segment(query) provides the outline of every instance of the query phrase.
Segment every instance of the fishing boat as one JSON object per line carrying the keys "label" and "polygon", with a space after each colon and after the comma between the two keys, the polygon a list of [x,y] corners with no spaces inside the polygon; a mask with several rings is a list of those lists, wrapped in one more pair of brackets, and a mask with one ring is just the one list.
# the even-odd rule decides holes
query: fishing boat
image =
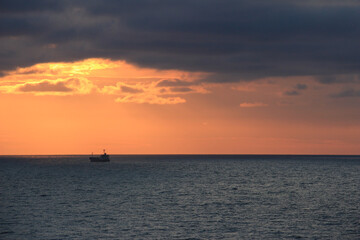
{"label": "fishing boat", "polygon": [[91,163],[92,162],[109,162],[110,160],[110,159],[109,155],[106,154],[105,149],[103,151],[104,153],[98,157],[94,157],[93,153],[91,157],[89,157]]}

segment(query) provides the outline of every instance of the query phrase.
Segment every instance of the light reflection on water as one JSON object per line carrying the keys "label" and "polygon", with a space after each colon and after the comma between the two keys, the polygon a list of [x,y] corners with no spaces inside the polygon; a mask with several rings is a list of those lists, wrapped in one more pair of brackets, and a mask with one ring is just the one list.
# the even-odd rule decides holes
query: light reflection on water
{"label": "light reflection on water", "polygon": [[151,156],[111,156],[111,163],[89,163],[87,156],[46,156],[0,157],[0,239],[176,239],[276,239],[281,238],[360,239],[360,157],[297,156]]}

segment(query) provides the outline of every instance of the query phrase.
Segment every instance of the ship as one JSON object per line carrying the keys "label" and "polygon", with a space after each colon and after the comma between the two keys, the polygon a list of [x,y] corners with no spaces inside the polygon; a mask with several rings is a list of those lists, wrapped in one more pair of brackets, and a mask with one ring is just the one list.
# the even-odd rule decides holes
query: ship
{"label": "ship", "polygon": [[110,156],[106,154],[105,149],[103,151],[104,153],[98,157],[94,157],[92,153],[92,155],[90,158],[89,156],[90,162],[109,162],[110,160]]}

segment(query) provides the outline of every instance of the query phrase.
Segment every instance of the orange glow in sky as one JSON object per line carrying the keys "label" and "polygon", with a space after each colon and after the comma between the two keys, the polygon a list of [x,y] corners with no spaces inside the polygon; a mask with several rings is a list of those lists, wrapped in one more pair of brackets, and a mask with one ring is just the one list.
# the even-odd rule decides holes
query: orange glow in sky
{"label": "orange glow in sky", "polygon": [[[223,84],[214,84],[202,81],[212,73],[143,68],[121,61],[114,61],[107,59],[87,59],[76,62],[42,63],[8,72],[0,80],[0,154],[86,154],[99,152],[105,147],[110,154],[279,154],[360,154],[360,126],[347,117],[343,118],[330,110],[319,111],[315,109],[324,109],[330,100],[308,96],[319,96],[328,94],[332,88],[323,89],[309,77],[299,77],[298,81],[305,82],[309,88],[300,96],[290,97],[294,81],[288,81],[284,78],[274,79],[265,79],[255,82],[242,82]],[[351,115],[351,109],[342,109],[344,115]]]}

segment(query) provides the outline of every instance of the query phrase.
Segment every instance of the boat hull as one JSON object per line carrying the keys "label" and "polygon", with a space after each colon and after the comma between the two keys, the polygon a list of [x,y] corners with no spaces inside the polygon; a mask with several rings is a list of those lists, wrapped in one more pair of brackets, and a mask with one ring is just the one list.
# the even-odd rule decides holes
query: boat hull
{"label": "boat hull", "polygon": [[109,158],[105,158],[95,157],[89,157],[91,163],[92,162],[108,162],[111,160]]}

